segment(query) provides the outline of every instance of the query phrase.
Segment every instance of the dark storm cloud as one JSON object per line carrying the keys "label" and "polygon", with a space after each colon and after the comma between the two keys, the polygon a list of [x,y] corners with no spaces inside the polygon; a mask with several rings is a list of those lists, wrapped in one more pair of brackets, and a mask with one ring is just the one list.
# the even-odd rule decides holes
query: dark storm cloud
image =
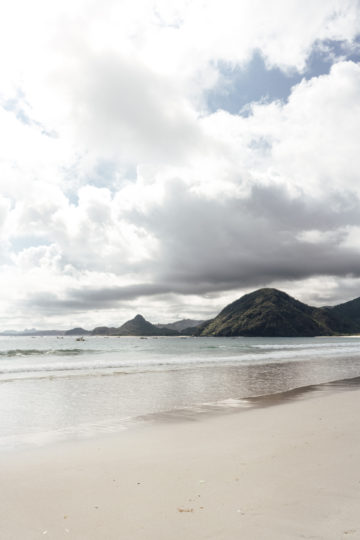
{"label": "dark storm cloud", "polygon": [[[321,201],[304,197],[293,198],[283,189],[276,187],[255,187],[247,199],[210,200],[190,193],[181,182],[174,182],[168,190],[166,201],[152,213],[132,217],[162,240],[162,256],[158,263],[158,276],[162,281],[188,284],[203,283],[227,283],[229,287],[259,284],[272,279],[295,279],[322,274],[344,275],[348,273],[359,274],[360,263],[357,251],[343,247],[341,243],[344,235],[341,226],[360,224],[360,205],[357,198],[349,194],[334,194]],[[312,230],[327,231],[323,238],[315,244],[301,240],[301,233]]]}
{"label": "dark storm cloud", "polygon": [[160,285],[146,283],[126,286],[70,289],[65,292],[65,296],[61,297],[51,293],[38,293],[31,295],[26,299],[25,304],[32,308],[36,307],[41,311],[48,314],[58,313],[60,311],[85,311],[95,309],[111,309],[129,301],[144,297],[178,294],[182,295],[205,294],[209,291],[221,291],[228,288],[228,283],[224,282],[215,284],[208,282],[209,283],[176,283]]}
{"label": "dark storm cloud", "polygon": [[[254,215],[261,216],[269,220],[274,228],[297,231],[315,229],[323,231],[335,230],[343,226],[360,224],[360,202],[357,196],[352,192],[343,190],[330,193],[320,200],[303,193],[295,197],[291,197],[284,187],[276,186],[270,186],[254,185],[249,198],[246,203],[246,209]],[[233,205],[239,209],[239,201],[234,201]]]}
{"label": "dark storm cloud", "polygon": [[65,311],[85,311],[89,309],[109,309],[116,306],[119,302],[131,300],[143,296],[148,296],[162,294],[171,292],[169,287],[149,284],[141,284],[133,286],[89,288],[70,289],[66,291],[64,296],[60,297],[54,294],[40,293],[34,294],[28,297],[26,302],[30,306],[34,306],[47,313],[55,313],[60,310]]}
{"label": "dark storm cloud", "polygon": [[[349,225],[360,225],[360,203],[355,195],[348,193],[331,193],[322,201],[300,194],[294,198],[285,189],[277,186],[254,186],[247,198],[207,199],[190,191],[182,181],[175,181],[167,187],[166,199],[160,205],[143,212],[132,212],[127,218],[151,232],[160,242],[160,250],[157,259],[138,264],[139,277],[144,269],[153,275],[152,283],[140,283],[126,286],[68,289],[61,298],[54,295],[38,294],[27,297],[28,304],[48,313],[60,311],[85,311],[91,309],[109,309],[138,298],[171,295],[201,295],[240,288],[265,286],[274,281],[299,280],[313,276],[330,275],[340,277],[349,276],[360,277],[360,261],[358,250],[343,246],[345,227]],[[305,241],[302,234],[311,231],[318,231],[321,236],[314,241]]]}

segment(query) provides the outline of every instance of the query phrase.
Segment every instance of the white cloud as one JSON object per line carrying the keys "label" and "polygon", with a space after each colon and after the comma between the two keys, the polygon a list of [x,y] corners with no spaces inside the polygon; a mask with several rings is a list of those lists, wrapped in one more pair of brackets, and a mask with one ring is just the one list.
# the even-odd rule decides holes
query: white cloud
{"label": "white cloud", "polygon": [[0,8],[0,135],[3,142],[0,151],[0,278],[9,285],[0,305],[0,317],[12,312],[17,324],[26,324],[25,309],[31,312],[35,324],[63,326],[71,323],[91,325],[120,313],[124,316],[145,303],[152,319],[171,318],[171,312],[181,316],[208,316],[225,302],[257,285],[283,284],[309,301],[348,293],[344,276],[352,273],[352,291],[358,284],[359,172],[358,137],[360,122],[360,64],[344,60],[333,65],[330,74],[304,81],[294,88],[287,102],[253,103],[246,118],[221,111],[210,115],[206,105],[206,93],[220,78],[219,61],[244,67],[256,49],[260,51],[268,66],[276,66],[287,72],[303,70],[313,47],[326,47],[327,40],[344,40],[351,50],[359,27],[359,2],[334,0],[306,3],[295,0],[221,2],[196,0],[170,3],[163,0],[54,2],[17,0]]}

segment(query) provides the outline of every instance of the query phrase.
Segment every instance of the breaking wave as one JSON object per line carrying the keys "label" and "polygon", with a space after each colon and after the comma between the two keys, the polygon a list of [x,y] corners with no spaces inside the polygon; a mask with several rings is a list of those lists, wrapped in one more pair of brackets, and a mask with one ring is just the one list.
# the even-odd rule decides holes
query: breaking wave
{"label": "breaking wave", "polygon": [[13,349],[2,351],[0,351],[0,357],[13,357],[36,356],[74,356],[86,354],[97,354],[100,352],[106,352],[93,349],[86,349],[73,348],[69,349]]}

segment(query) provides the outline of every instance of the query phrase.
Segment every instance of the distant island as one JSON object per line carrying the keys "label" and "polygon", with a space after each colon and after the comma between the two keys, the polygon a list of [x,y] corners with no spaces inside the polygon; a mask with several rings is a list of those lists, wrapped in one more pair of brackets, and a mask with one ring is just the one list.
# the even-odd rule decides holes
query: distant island
{"label": "distant island", "polygon": [[67,331],[51,330],[44,331],[32,329],[24,332],[2,332],[0,335],[59,336],[183,336],[209,336],[234,337],[238,336],[259,337],[306,337],[360,334],[360,297],[337,306],[313,307],[299,301],[282,291],[272,288],[263,288],[246,295],[225,307],[216,317],[208,321],[199,321],[190,319],[164,324],[152,324],[139,314],[119,327],[109,327],[105,326],[97,327],[90,331],[78,327]]}

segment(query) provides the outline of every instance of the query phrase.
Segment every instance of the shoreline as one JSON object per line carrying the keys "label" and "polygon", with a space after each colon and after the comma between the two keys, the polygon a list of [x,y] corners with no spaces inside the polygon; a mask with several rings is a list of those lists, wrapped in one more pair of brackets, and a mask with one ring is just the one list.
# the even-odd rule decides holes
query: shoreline
{"label": "shoreline", "polygon": [[132,432],[163,424],[178,424],[190,422],[202,422],[203,420],[246,413],[252,410],[280,406],[299,400],[310,400],[325,395],[353,390],[360,389],[360,376],[356,376],[322,383],[316,383],[292,388],[288,390],[237,398],[226,398],[218,401],[199,403],[158,412],[152,412],[131,417],[119,418],[117,424],[108,429],[94,425],[91,433],[85,434],[81,431],[63,431],[37,432],[0,438],[0,457],[5,455],[44,450],[62,446],[83,443],[91,443],[98,441],[110,441]]}
{"label": "shoreline", "polygon": [[103,426],[99,427],[95,423],[90,433],[84,434],[81,429],[77,433],[76,428],[70,432],[67,428],[64,432],[60,430],[56,431],[27,433],[6,437],[0,437],[0,457],[11,453],[15,454],[53,448],[60,445],[65,445],[115,439],[125,433],[143,429],[160,424],[174,424],[190,422],[200,422],[207,419],[218,418],[224,416],[241,414],[252,410],[278,406],[294,401],[308,399],[337,392],[343,392],[360,388],[360,376],[319,383],[310,384],[276,392],[236,398],[226,398],[218,401],[197,403],[184,407],[143,414],[131,417],[119,418],[117,423],[107,429]]}
{"label": "shoreline", "polygon": [[111,437],[74,441],[2,455],[0,470],[2,485],[0,509],[2,537],[8,540],[47,538],[55,539],[72,538],[79,540],[116,540],[120,538],[136,540],[206,540],[231,540],[240,536],[249,540],[286,540],[300,538],[323,538],[327,540],[346,538],[359,538],[358,502],[360,495],[360,420],[357,413],[360,398],[359,377],[351,382],[320,385],[324,391],[289,392],[278,401],[248,408],[244,413],[199,415],[195,421],[172,421],[149,423],[141,428],[125,431]]}

